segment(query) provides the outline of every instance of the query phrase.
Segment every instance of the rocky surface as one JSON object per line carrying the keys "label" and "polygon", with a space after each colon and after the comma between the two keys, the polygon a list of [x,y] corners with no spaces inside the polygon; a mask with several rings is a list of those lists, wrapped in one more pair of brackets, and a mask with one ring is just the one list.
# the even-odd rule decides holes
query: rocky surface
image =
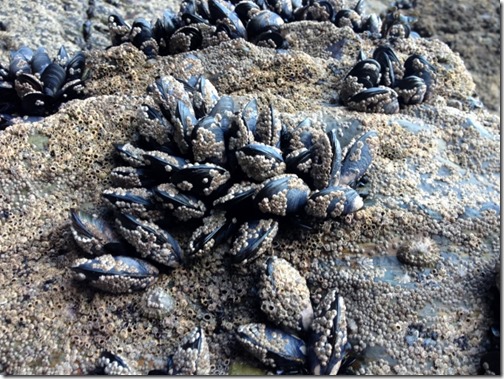
{"label": "rocky surface", "polygon": [[454,51],[459,53],[465,62],[466,66],[473,76],[476,87],[475,95],[479,97],[488,108],[496,112],[500,112],[500,72],[501,40],[500,36],[501,26],[501,13],[500,4],[489,0],[475,2],[467,0],[462,0],[455,2],[447,0],[443,1],[399,1],[398,3],[408,4],[413,7],[405,12],[418,18],[418,22],[414,26],[421,36],[428,38],[438,38],[444,42]]}
{"label": "rocky surface", "polygon": [[[191,266],[163,273],[153,288],[147,292],[116,296],[98,292],[74,282],[68,266],[82,254],[73,241],[69,228],[69,210],[73,207],[103,212],[102,191],[110,186],[108,175],[115,164],[112,143],[135,139],[134,118],[146,95],[145,89],[159,73],[184,78],[192,74],[205,74],[222,94],[233,94],[241,103],[254,96],[263,108],[270,100],[288,123],[310,115],[337,129],[343,146],[360,133],[374,128],[380,135],[380,149],[369,172],[368,194],[363,210],[341,220],[325,222],[312,232],[281,232],[269,253],[287,259],[306,277],[314,303],[328,287],[337,287],[346,301],[349,339],[358,358],[352,369],[361,374],[475,374],[490,343],[488,332],[493,320],[495,267],[500,251],[500,199],[499,118],[483,109],[474,109],[470,98],[475,87],[460,57],[438,40],[400,40],[394,47],[403,61],[412,52],[423,52],[440,73],[433,98],[421,105],[409,107],[394,115],[358,113],[337,105],[339,81],[355,62],[359,48],[369,54],[376,45],[345,28],[339,29],[330,24],[303,22],[284,27],[293,48],[288,52],[278,52],[237,40],[196,52],[146,62],[143,54],[130,45],[88,52],[91,75],[88,99],[68,102],[55,114],[33,124],[20,123],[0,132],[0,332],[0,372],[6,374],[83,374],[92,370],[103,348],[122,355],[139,374],[163,366],[183,336],[197,324],[204,328],[210,346],[212,373],[248,372],[243,363],[263,369],[255,360],[239,352],[234,334],[238,325],[264,319],[255,293],[258,275],[255,264],[244,270],[233,270],[223,256],[224,245]],[[168,306],[153,308],[150,300],[161,292]],[[410,256],[420,250],[422,259],[397,260],[397,254]]]}

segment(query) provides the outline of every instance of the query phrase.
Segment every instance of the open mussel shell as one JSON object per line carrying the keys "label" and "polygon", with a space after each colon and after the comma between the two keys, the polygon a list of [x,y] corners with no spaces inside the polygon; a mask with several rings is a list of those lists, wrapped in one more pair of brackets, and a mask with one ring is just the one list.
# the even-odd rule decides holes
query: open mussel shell
{"label": "open mussel shell", "polygon": [[154,283],[157,279],[159,272],[156,267],[143,260],[125,256],[113,256],[108,254],[92,259],[77,259],[71,267],[76,274],[76,279],[83,281],[97,289],[116,294],[123,293],[129,293],[135,291],[143,290]]}
{"label": "open mussel shell", "polygon": [[307,286],[305,278],[285,259],[270,256],[267,260],[261,277],[259,295],[261,299],[261,309],[268,317],[271,321],[285,329],[298,332],[308,330],[313,319],[313,310],[310,299],[310,292]]}
{"label": "open mussel shell", "polygon": [[237,228],[236,220],[226,218],[226,213],[223,211],[217,211],[203,219],[203,224],[194,231],[189,242],[189,254],[192,256],[201,255],[209,251],[231,237],[235,232]]}
{"label": "open mussel shell", "polygon": [[245,264],[255,259],[264,253],[271,244],[278,231],[278,222],[271,219],[251,219],[241,224],[235,235],[231,248],[229,252],[231,256],[231,261],[235,264]]}
{"label": "open mussel shell", "polygon": [[306,214],[318,218],[326,219],[327,218],[335,218],[355,212],[363,207],[363,200],[355,190],[347,186],[332,186],[312,193],[305,208]]}
{"label": "open mussel shell", "polygon": [[203,329],[198,326],[191,330],[182,340],[177,350],[170,359],[170,363],[169,372],[173,375],[210,375],[210,356],[209,349]]}
{"label": "open mussel shell", "polygon": [[263,182],[254,200],[260,211],[267,214],[271,214],[279,216],[283,216],[295,214],[305,206],[310,193],[310,189],[305,182],[295,175],[291,174],[284,174],[269,179]]}
{"label": "open mussel shell", "polygon": [[110,224],[106,222],[103,218],[75,209],[71,209],[71,231],[74,239],[78,246],[87,253],[94,256],[101,255],[108,253],[115,253],[125,250],[124,244]]}
{"label": "open mussel shell", "polygon": [[187,221],[193,219],[198,219],[204,216],[207,209],[204,203],[196,197],[189,194],[186,194],[177,189],[172,183],[163,183],[154,188],[153,191],[156,197],[161,201],[163,208],[167,210],[167,212],[178,220],[183,221]]}
{"label": "open mussel shell", "polygon": [[109,351],[103,351],[100,356],[97,362],[96,367],[93,371],[89,372],[90,375],[132,375],[136,373],[133,371],[122,357]]}
{"label": "open mussel shell", "polygon": [[174,268],[180,266],[184,260],[183,252],[178,242],[170,233],[153,223],[139,219],[131,215],[120,213],[116,219],[116,224],[119,232],[136,250],[142,258],[148,259],[168,267]]}
{"label": "open mussel shell", "polygon": [[331,289],[325,296],[315,310],[315,316],[311,326],[312,331],[309,340],[308,360],[311,372],[315,375],[336,375],[340,367],[345,354],[347,342],[347,325],[345,313],[345,306],[343,298],[339,295],[335,289]]}
{"label": "open mussel shell", "polygon": [[280,329],[270,327],[264,324],[255,323],[238,326],[237,333],[237,339],[244,348],[264,364],[270,367],[282,370],[295,370],[300,369],[304,366],[306,361],[307,347],[303,340]]}
{"label": "open mussel shell", "polygon": [[170,181],[178,187],[181,190],[200,196],[209,196],[215,193],[223,187],[227,183],[230,178],[230,174],[227,170],[220,166],[208,163],[204,164],[194,163],[196,164],[188,164],[178,171],[173,173]]}
{"label": "open mussel shell", "polygon": [[370,166],[379,144],[378,135],[377,131],[371,130],[362,135],[349,149],[346,154],[341,166],[341,172],[339,182],[342,185],[347,185],[354,188],[359,181],[366,172]]}
{"label": "open mussel shell", "polygon": [[262,181],[285,172],[286,165],[285,164],[282,155],[282,151],[278,148],[260,143],[251,143],[238,150],[236,153],[237,161],[243,172],[251,179],[257,181]]}

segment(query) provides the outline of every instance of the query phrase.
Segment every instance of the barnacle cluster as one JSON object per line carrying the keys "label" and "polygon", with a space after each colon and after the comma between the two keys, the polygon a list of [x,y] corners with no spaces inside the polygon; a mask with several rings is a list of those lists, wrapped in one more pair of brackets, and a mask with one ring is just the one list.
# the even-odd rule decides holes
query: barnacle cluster
{"label": "barnacle cluster", "polygon": [[431,96],[436,75],[434,67],[423,56],[416,54],[409,56],[402,65],[392,47],[388,45],[381,45],[374,50],[372,58],[367,58],[361,54],[360,59],[345,77],[341,86],[340,94],[342,102],[351,109],[367,112],[379,112],[389,114],[398,113],[400,106],[419,104]]}
{"label": "barnacle cluster", "polygon": [[168,8],[153,24],[143,18],[136,18],[130,27],[120,15],[115,14],[109,15],[109,28],[112,44],[116,46],[128,41],[144,52],[148,58],[203,48],[227,39],[243,38],[254,43],[276,48],[288,49],[289,45],[280,27],[285,23],[306,20],[331,22],[339,27],[349,26],[356,32],[368,32],[374,35],[380,35],[380,19],[375,15],[363,16],[363,1],[359,0],[352,9],[343,8],[336,0],[311,0],[306,2],[297,0],[245,0],[239,1],[207,0],[186,0],[181,3],[178,13]]}
{"label": "barnacle cluster", "polygon": [[85,68],[85,56],[81,51],[70,57],[62,45],[54,59],[50,58],[44,47],[40,47],[34,51],[27,47],[22,47],[18,50],[11,52],[8,66],[0,65],[0,126],[0,130],[11,124],[11,119],[17,115],[34,116],[36,121],[38,116],[44,116],[56,112],[61,103],[83,96],[84,84],[87,74]]}

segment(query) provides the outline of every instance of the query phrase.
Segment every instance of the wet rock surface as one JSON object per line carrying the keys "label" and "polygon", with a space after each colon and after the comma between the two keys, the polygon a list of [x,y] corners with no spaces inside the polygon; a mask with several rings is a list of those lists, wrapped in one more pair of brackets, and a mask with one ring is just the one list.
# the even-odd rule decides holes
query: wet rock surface
{"label": "wet rock surface", "polygon": [[[469,99],[475,87],[461,59],[439,40],[401,40],[394,47],[401,59],[414,52],[421,52],[436,66],[440,80],[432,97],[425,103],[405,108],[395,115],[358,113],[337,105],[339,82],[355,63],[359,48],[369,54],[376,46],[347,29],[308,21],[284,25],[293,49],[285,52],[262,48],[238,39],[208,49],[146,62],[142,52],[129,45],[87,53],[91,71],[88,99],[66,102],[57,113],[40,122],[15,124],[0,133],[0,315],[0,372],[6,374],[84,374],[93,370],[103,349],[122,355],[137,373],[164,368],[167,356],[174,353],[183,337],[198,325],[203,328],[209,348],[211,374],[226,374],[244,363],[263,369],[252,357],[240,355],[234,332],[238,326],[263,320],[257,293],[258,271],[252,266],[246,270],[233,270],[223,256],[227,246],[216,248],[190,266],[162,272],[149,293],[158,294],[151,302],[145,293],[113,295],[93,290],[72,280],[71,265],[82,254],[73,240],[69,215],[71,207],[97,213],[105,211],[100,193],[111,186],[109,175],[115,164],[112,143],[134,140],[136,132],[133,120],[144,99],[146,86],[161,72],[182,78],[203,73],[222,94],[229,94],[245,101],[255,96],[263,107],[271,100],[284,120],[300,120],[306,116],[315,117],[336,128],[343,147],[355,136],[372,129],[379,131],[380,148],[368,173],[367,196],[362,210],[341,220],[323,222],[313,231],[282,231],[265,257],[273,254],[290,262],[307,281],[313,304],[317,304],[328,288],[337,288],[345,300],[349,342],[358,358],[353,367],[354,372],[372,374],[476,374],[482,357],[491,347],[489,332],[495,312],[495,266],[500,253],[500,199],[499,118],[484,109],[473,109]],[[424,249],[421,257],[412,257],[415,242]],[[409,258],[403,264],[398,257],[406,247]]]}

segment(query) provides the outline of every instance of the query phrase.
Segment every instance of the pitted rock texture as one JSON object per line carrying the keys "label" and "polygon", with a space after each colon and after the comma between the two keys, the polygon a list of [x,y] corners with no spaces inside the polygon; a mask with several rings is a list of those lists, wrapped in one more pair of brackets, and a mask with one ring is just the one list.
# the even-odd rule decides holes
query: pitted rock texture
{"label": "pitted rock texture", "polygon": [[[146,63],[142,53],[128,45],[89,53],[92,73],[88,87],[90,98],[66,102],[58,113],[34,124],[15,124],[0,133],[0,370],[3,374],[84,374],[93,369],[103,348],[123,356],[135,371],[145,374],[151,369],[163,369],[168,355],[174,352],[182,337],[199,324],[204,330],[210,348],[211,374],[227,374],[236,360],[259,366],[253,358],[239,355],[234,334],[238,326],[263,319],[256,293],[258,269],[229,270],[222,245],[190,266],[161,273],[155,285],[170,294],[175,306],[152,318],[141,293],[113,296],[84,287],[73,281],[69,265],[82,254],[71,237],[69,208],[100,212],[104,210],[100,193],[110,186],[109,175],[115,161],[112,143],[132,141],[135,137],[133,118],[145,97],[145,88],[160,72],[177,76],[205,74],[222,94],[234,95],[244,101],[255,95],[263,108],[270,100],[286,122],[300,122],[304,116],[316,117],[337,129],[343,148],[355,136],[372,129],[379,131],[380,148],[369,172],[364,209],[339,221],[326,221],[313,231],[282,232],[267,255],[276,255],[292,263],[306,279],[315,306],[328,288],[337,287],[346,304],[349,340],[360,357],[353,370],[363,373],[475,374],[488,339],[493,313],[490,289],[495,283],[495,265],[500,252],[500,198],[499,119],[485,110],[470,111],[464,100],[460,110],[446,105],[453,96],[465,100],[475,87],[460,58],[439,41],[409,40],[394,47],[399,54],[422,53],[440,70],[441,84],[430,100],[392,115],[358,113],[336,105],[338,82],[353,65],[360,47],[370,52],[375,46],[344,28],[337,30],[308,22],[286,26],[299,51],[279,52],[236,40],[203,50]],[[441,254],[434,269],[403,265],[397,259],[398,248],[408,240],[432,238]]]}

